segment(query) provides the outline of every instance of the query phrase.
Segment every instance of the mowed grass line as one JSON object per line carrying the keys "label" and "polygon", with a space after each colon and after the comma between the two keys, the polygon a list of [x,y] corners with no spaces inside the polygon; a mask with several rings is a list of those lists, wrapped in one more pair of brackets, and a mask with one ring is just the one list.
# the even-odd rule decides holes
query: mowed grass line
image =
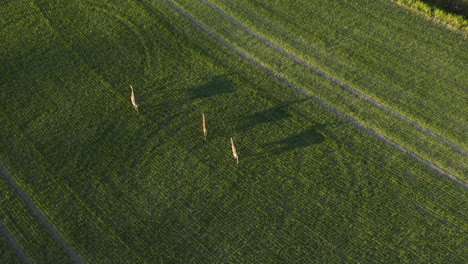
{"label": "mowed grass line", "polygon": [[[4,220],[0,219],[0,234],[5,238],[7,242],[7,246],[0,242],[0,251],[2,258],[2,262],[9,263],[20,263],[20,261],[27,264],[33,263],[18,244],[14,238],[7,229],[3,225],[3,221]],[[11,253],[7,251],[6,247],[9,247],[15,251],[17,255],[20,259],[15,259],[15,258]]]}
{"label": "mowed grass line", "polygon": [[74,250],[64,239],[61,235],[51,224],[44,215],[40,212],[22,189],[18,185],[2,166],[0,166],[0,174],[5,178],[8,183],[14,190],[16,194],[20,197],[31,213],[35,217],[40,221],[43,226],[47,229],[54,239],[56,239],[60,244],[68,253],[75,263],[85,263]]}
{"label": "mowed grass line", "polygon": [[231,16],[209,1],[207,0],[203,0],[203,2],[234,23],[246,31],[260,39],[263,42],[269,45],[284,54],[288,57],[311,70],[313,72],[335,83],[347,91],[361,98],[370,102],[377,107],[395,116],[401,120],[411,125],[417,129],[430,135],[450,146],[454,148],[459,152],[465,155],[468,155],[468,151],[462,147],[454,143],[431,130],[422,126],[409,118],[375,100],[369,96],[333,77],[316,67],[312,65],[286,50],[283,47],[279,46],[270,40],[264,37],[257,32],[249,28]]}
{"label": "mowed grass line", "polygon": [[16,253],[16,257],[9,257],[8,251],[2,253],[1,263],[17,263],[21,262],[28,263],[44,263],[51,262],[70,263],[74,262],[67,254],[67,253],[42,224],[31,212],[30,209],[10,185],[4,176],[4,171],[2,167],[0,182],[0,192],[1,196],[0,201],[0,233],[8,242],[7,246]]}
{"label": "mowed grass line", "polygon": [[297,1],[292,4],[273,3],[268,1],[244,2],[232,2],[217,0],[211,1],[235,18],[262,35],[333,76],[345,82],[439,134],[466,149],[467,110],[466,105],[467,96],[466,83],[463,77],[467,71],[465,38],[438,26],[387,1],[359,2],[347,2],[339,7],[330,2],[314,3]]}
{"label": "mowed grass line", "polygon": [[17,263],[19,264],[24,262],[20,257],[17,252],[13,249],[7,239],[2,235],[1,237],[0,235],[0,254],[4,260],[8,263],[16,264]]}
{"label": "mowed grass line", "polygon": [[[464,185],[463,181],[467,181],[468,165],[468,155],[464,155],[427,134],[417,130],[409,124],[387,113],[383,110],[353,94],[348,93],[329,80],[311,73],[310,70],[295,62],[291,62],[290,58],[278,52],[238,27],[227,21],[221,15],[211,12],[209,16],[205,16],[208,7],[199,2],[184,1],[188,9],[198,14],[200,19],[207,23],[213,29],[224,38],[230,41],[229,45],[241,50],[251,61],[258,60],[267,67],[277,72],[273,75],[292,81],[340,111],[345,113],[366,126],[381,134],[421,157],[427,161],[436,165],[435,169],[440,168],[444,171],[448,171],[450,175],[455,177],[449,177]],[[462,178],[461,182],[455,178]]]}
{"label": "mowed grass line", "polygon": [[[37,36],[38,41],[50,48],[48,52],[31,52],[22,56],[34,43],[17,48],[8,37],[0,47],[18,56],[18,60],[7,60],[17,77],[11,82],[3,75],[0,98],[10,97],[0,115],[9,126],[1,126],[1,145],[15,146],[8,150],[0,149],[0,156],[7,168],[74,246],[89,262],[115,263],[123,259],[129,262],[176,262],[180,263],[247,262],[354,262],[414,260],[424,262],[432,259],[463,262],[466,249],[460,245],[466,230],[466,191],[385,144],[331,114],[315,103],[302,97],[204,34],[164,2],[122,3],[105,7],[136,22],[153,55],[145,74],[139,66],[145,53],[139,43],[112,37],[132,33],[107,16],[91,13],[93,2],[70,2],[40,7],[44,10],[62,10],[46,14],[77,53],[71,53],[55,35],[45,40]],[[131,107],[128,83],[136,76],[142,77],[134,88],[143,100],[139,117]],[[230,153],[228,136],[235,136],[242,162],[237,166]],[[207,112],[210,132],[206,143],[201,130],[201,111]],[[88,38],[90,25],[86,15],[92,17],[96,37]],[[428,252],[441,252],[435,255],[408,249],[413,247]],[[118,63],[121,56],[132,69]],[[111,53],[123,47],[129,47],[121,54]],[[22,67],[22,60],[26,58],[32,61]],[[46,27],[40,34],[51,34]],[[103,86],[102,79],[111,85]],[[22,34],[13,39],[24,39]],[[88,71],[95,69],[97,76]]]}

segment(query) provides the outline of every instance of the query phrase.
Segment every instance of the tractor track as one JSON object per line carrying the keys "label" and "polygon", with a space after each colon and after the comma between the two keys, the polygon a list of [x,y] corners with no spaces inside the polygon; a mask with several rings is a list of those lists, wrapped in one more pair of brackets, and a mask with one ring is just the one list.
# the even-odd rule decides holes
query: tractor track
{"label": "tractor track", "polygon": [[3,224],[3,220],[1,218],[0,221],[0,234],[2,234],[6,239],[11,248],[13,248],[24,263],[28,264],[32,264],[33,263],[31,260],[23,250],[21,247],[10,233]]}
{"label": "tractor track", "polygon": [[[48,230],[51,235],[65,250],[70,256],[75,263],[85,263],[69,244],[66,241],[62,236],[53,226],[41,212],[34,204],[27,195],[18,185],[11,175],[9,175],[5,169],[0,165],[0,174],[5,178],[8,183],[13,189],[16,194],[21,198],[33,216],[37,218],[44,227]],[[1,221],[0,223],[0,230],[1,228]]]}
{"label": "tractor track", "polygon": [[348,85],[343,82],[342,81],[331,76],[325,72],[307,62],[278,45],[269,39],[262,36],[262,35],[248,27],[225,12],[208,0],[200,0],[203,2],[222,16],[258,39],[265,44],[275,49],[284,55],[310,70],[312,72],[321,76],[322,77],[331,81],[348,92],[358,97],[371,103],[380,109],[388,113],[409,124],[413,127],[427,134],[436,138],[445,144],[453,148],[461,154],[468,155],[468,151],[461,146],[449,140],[435,132],[421,125],[417,122],[382,104],[371,97]]}
{"label": "tractor track", "polygon": [[[417,161],[425,165],[431,169],[441,174],[450,180],[458,184],[467,189],[468,189],[468,184],[462,180],[413,152],[407,149],[395,142],[387,138],[381,134],[367,127],[351,117],[341,112],[325,102],[289,81],[258,61],[237,48],[216,34],[181,8],[171,0],[165,0],[170,6],[210,36],[244,59],[252,63],[260,68],[267,73],[305,97],[308,98],[341,118],[346,120],[356,127],[361,129],[374,136]],[[321,71],[311,66],[311,67],[319,72],[323,72]]]}

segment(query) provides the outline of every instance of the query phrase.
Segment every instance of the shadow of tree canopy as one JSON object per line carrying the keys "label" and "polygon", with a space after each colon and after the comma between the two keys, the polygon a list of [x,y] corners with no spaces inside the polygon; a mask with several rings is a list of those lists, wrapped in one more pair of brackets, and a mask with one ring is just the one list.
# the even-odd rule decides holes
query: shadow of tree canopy
{"label": "shadow of tree canopy", "polygon": [[235,91],[235,87],[232,81],[227,78],[227,75],[219,75],[221,76],[216,76],[211,79],[208,83],[193,88],[188,91],[192,99],[205,98],[213,96],[227,93],[231,93]]}
{"label": "shadow of tree canopy", "polygon": [[296,103],[302,102],[305,100],[295,100],[282,105],[277,106],[264,111],[259,112],[249,115],[243,117],[241,127],[242,130],[246,130],[251,129],[258,125],[264,124],[265,123],[278,121],[287,118],[291,115],[285,110],[290,106]]}
{"label": "shadow of tree canopy", "polygon": [[306,130],[296,135],[291,136],[281,140],[266,144],[264,146],[268,151],[273,153],[278,154],[286,152],[297,149],[319,144],[325,140],[324,136],[319,132],[327,126],[323,124],[317,124]]}
{"label": "shadow of tree canopy", "polygon": [[430,5],[431,7],[435,7],[443,10],[449,13],[455,14],[457,15],[461,15],[466,19],[468,19],[468,1],[464,0],[420,0]]}

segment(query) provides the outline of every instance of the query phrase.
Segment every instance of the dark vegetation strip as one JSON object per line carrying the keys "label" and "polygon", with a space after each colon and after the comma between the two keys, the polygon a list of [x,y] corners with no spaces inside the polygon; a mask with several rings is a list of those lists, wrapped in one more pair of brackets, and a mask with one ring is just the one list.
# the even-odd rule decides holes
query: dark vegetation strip
{"label": "dark vegetation strip", "polygon": [[45,228],[49,231],[53,238],[57,240],[68,253],[75,263],[85,263],[73,249],[65,240],[61,235],[52,225],[47,219],[34,204],[25,193],[17,184],[13,178],[7,172],[1,165],[0,168],[0,174],[2,174],[9,184],[14,190],[16,194],[20,197],[29,209],[32,214],[33,215],[38,218]]}
{"label": "dark vegetation strip", "polygon": [[461,15],[466,19],[468,18],[468,1],[466,0],[418,0],[428,4],[433,7],[438,8],[447,12],[450,13],[454,14]]}
{"label": "dark vegetation strip", "polygon": [[333,107],[284,78],[278,75],[277,73],[270,69],[232,45],[206,27],[185,11],[173,2],[170,0],[166,0],[167,3],[185,17],[209,35],[243,58],[254,64],[281,82],[284,83],[297,92],[306,97],[312,100],[316,103],[340,117],[348,121],[357,127],[378,138],[384,142],[392,146],[396,149],[406,154],[417,161],[440,173],[450,180],[468,189],[468,183],[467,183],[425,159],[414,153],[406,149],[397,143],[385,137],[379,133],[365,126],[349,116],[339,111]]}
{"label": "dark vegetation strip", "polygon": [[0,220],[0,234],[2,234],[7,240],[7,241],[11,247],[12,248],[16,251],[18,255],[23,261],[23,262],[28,264],[30,263],[32,264],[33,263],[29,257],[26,254],[14,238],[6,228],[3,224],[3,220],[1,218]]}
{"label": "dark vegetation strip", "polygon": [[461,154],[468,155],[468,151],[462,147],[431,130],[421,125],[415,121],[390,108],[383,105],[369,96],[331,76],[286,50],[269,39],[266,38],[226,13],[208,0],[201,0],[218,13],[246,31],[257,38],[264,43],[277,50],[289,58],[309,69],[310,71],[319,75],[333,82],[345,90],[371,103],[377,107],[393,115],[399,119],[409,124],[415,128],[436,138],[456,150]]}
{"label": "dark vegetation strip", "polygon": [[430,19],[446,26],[449,28],[461,33],[461,34],[468,37],[468,2],[460,0],[443,1],[425,0],[389,0],[406,8],[422,15]]}

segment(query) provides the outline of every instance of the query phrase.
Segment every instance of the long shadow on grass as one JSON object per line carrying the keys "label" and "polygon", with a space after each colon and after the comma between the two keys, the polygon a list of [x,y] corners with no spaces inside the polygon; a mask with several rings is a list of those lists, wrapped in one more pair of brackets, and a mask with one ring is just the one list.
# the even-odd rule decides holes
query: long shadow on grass
{"label": "long shadow on grass", "polygon": [[275,154],[279,154],[293,150],[310,146],[320,144],[325,140],[324,136],[319,131],[325,128],[325,124],[317,124],[306,130],[296,135],[290,136],[284,139],[269,143],[263,146],[267,151],[267,152]]}
{"label": "long shadow on grass", "polygon": [[264,111],[254,113],[250,115],[244,116],[242,118],[241,130],[243,131],[254,128],[256,126],[266,123],[278,121],[290,117],[290,113],[287,110],[288,107],[296,103],[300,103],[306,100],[295,100],[269,109]]}
{"label": "long shadow on grass", "polygon": [[231,93],[235,91],[235,87],[232,81],[227,78],[227,75],[221,75],[213,77],[208,83],[203,85],[195,87],[189,90],[190,97],[193,99],[205,98],[213,96],[222,94]]}

